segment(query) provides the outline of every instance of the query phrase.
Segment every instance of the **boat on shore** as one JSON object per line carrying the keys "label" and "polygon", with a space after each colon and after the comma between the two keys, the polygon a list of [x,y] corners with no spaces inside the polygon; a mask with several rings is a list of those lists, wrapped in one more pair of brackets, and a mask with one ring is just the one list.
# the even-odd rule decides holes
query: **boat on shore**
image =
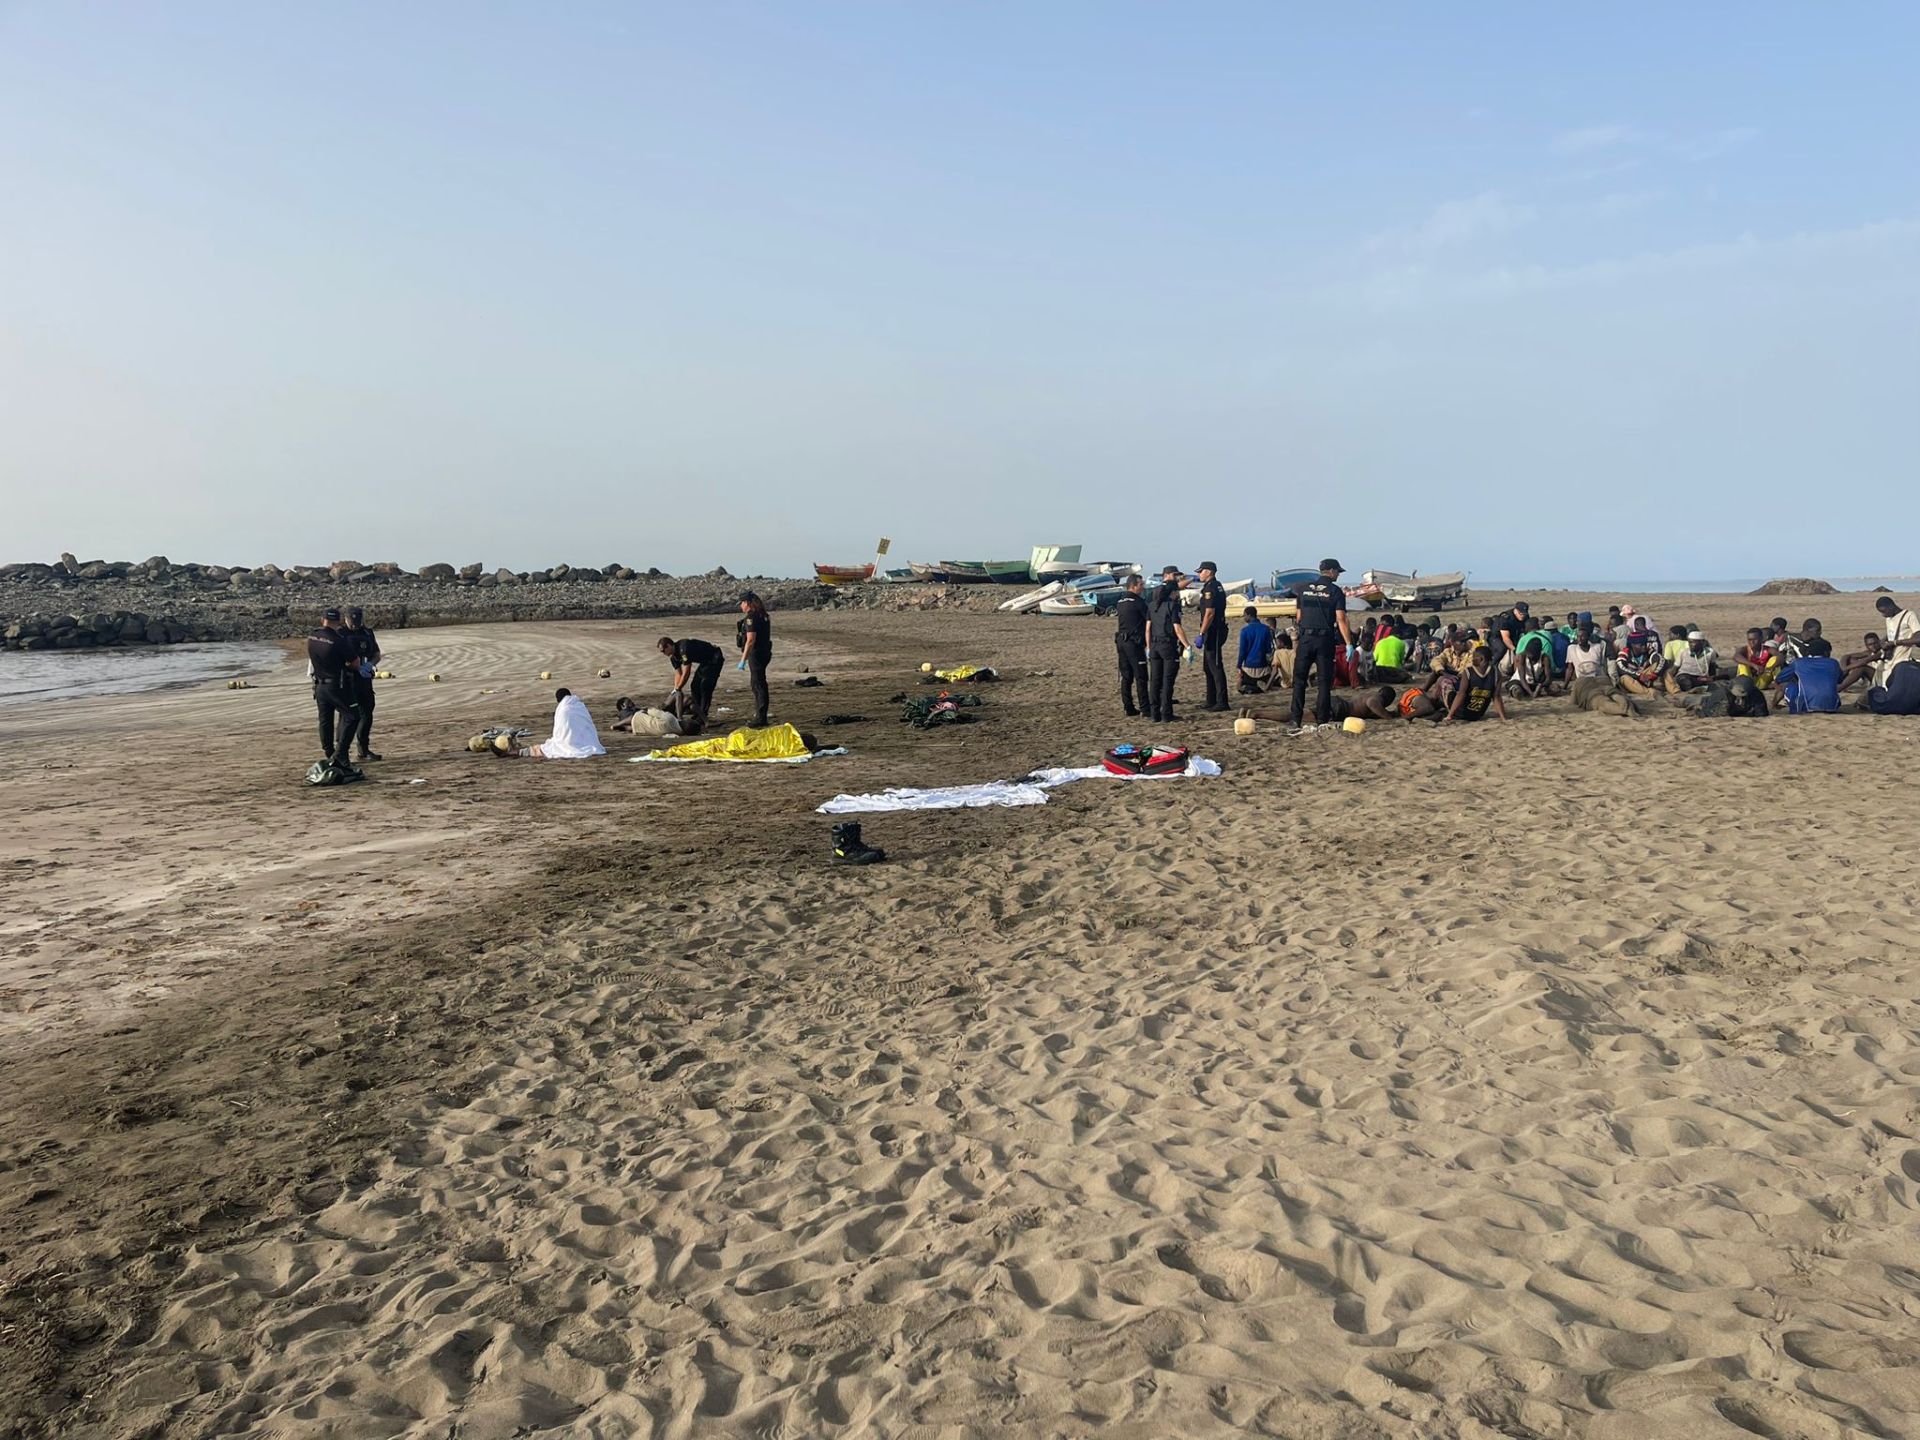
{"label": "boat on shore", "polygon": [[817,582],[827,586],[839,586],[864,583],[873,579],[876,567],[871,563],[860,566],[838,566],[815,563],[813,567],[815,571]]}
{"label": "boat on shore", "polygon": [[1380,570],[1367,570],[1362,577],[1363,585],[1377,587],[1380,598],[1385,604],[1410,608],[1426,608],[1439,609],[1456,602],[1465,603],[1467,572],[1449,572],[1425,576]]}

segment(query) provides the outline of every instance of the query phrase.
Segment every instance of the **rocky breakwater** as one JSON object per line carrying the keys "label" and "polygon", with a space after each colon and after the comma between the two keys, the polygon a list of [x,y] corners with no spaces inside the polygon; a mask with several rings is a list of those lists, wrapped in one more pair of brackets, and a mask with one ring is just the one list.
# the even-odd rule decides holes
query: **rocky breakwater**
{"label": "rocky breakwater", "polygon": [[142,561],[82,561],[67,553],[56,562],[0,564],[0,643],[12,649],[69,649],[211,640],[278,640],[306,634],[326,607],[362,607],[376,628],[534,620],[615,619],[700,614],[732,609],[743,589],[754,588],[774,608],[989,609],[1006,594],[997,587],[886,586],[824,587],[811,579],[733,576],[723,568],[688,578],[616,564],[596,567],[562,564],[534,572],[436,562],[411,573],[395,562],[336,561],[329,565],[245,566],[174,562],[161,555]]}

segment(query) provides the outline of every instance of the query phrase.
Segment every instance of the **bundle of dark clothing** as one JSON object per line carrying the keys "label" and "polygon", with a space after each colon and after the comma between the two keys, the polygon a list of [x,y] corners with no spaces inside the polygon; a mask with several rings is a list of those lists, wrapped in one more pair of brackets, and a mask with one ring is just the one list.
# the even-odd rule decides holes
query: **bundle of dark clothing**
{"label": "bundle of dark clothing", "polygon": [[943,692],[938,697],[924,697],[907,700],[903,706],[901,720],[921,729],[943,724],[972,723],[977,717],[967,713],[968,709],[980,706],[982,702],[974,695]]}

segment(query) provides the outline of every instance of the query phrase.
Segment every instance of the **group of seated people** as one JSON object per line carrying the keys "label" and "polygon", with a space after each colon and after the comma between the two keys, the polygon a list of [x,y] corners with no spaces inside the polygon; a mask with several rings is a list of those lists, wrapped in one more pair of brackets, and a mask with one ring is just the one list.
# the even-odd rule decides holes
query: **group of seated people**
{"label": "group of seated people", "polygon": [[[1534,617],[1524,601],[1473,626],[1430,618],[1418,625],[1398,614],[1370,615],[1356,626],[1352,651],[1335,650],[1334,686],[1363,691],[1361,698],[1341,700],[1347,714],[1443,719],[1506,713],[1501,698],[1525,699],[1568,693],[1579,707],[1632,715],[1635,699],[1665,694],[1705,714],[1764,715],[1780,704],[1790,713],[1828,713],[1840,710],[1845,692],[1860,689],[1859,708],[1885,714],[1920,714],[1920,617],[1883,594],[1875,603],[1885,622],[1885,634],[1866,633],[1861,648],[1836,658],[1818,619],[1809,618],[1795,631],[1784,616],[1747,631],[1744,641],[1724,658],[1698,625],[1672,625],[1664,632],[1632,604],[1614,606],[1599,620],[1589,611],[1569,612],[1562,621]],[[1248,695],[1291,688],[1295,659],[1293,635],[1268,625],[1248,606],[1239,639],[1237,666],[1240,692]],[[1479,698],[1485,673],[1493,675],[1493,703]]]}

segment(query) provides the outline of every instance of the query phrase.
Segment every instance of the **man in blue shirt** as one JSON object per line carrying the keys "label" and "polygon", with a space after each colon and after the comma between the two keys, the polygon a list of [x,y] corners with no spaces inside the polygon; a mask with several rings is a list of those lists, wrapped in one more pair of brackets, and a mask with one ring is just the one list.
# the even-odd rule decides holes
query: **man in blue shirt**
{"label": "man in blue shirt", "polygon": [[1831,644],[1823,638],[1815,638],[1806,643],[1806,653],[1788,663],[1780,673],[1780,682],[1787,701],[1789,713],[1833,713],[1840,709],[1839,686],[1844,673],[1842,666],[1831,657]]}
{"label": "man in blue shirt", "polygon": [[1271,683],[1274,646],[1273,630],[1260,619],[1257,607],[1249,606],[1243,610],[1243,627],[1239,635],[1237,663],[1239,689],[1242,694],[1259,694]]}

